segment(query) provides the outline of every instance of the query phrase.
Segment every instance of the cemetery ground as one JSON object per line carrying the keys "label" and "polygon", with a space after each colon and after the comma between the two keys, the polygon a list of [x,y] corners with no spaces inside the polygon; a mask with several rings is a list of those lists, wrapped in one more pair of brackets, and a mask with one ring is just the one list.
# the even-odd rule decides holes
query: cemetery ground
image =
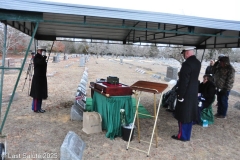
{"label": "cemetery ground", "polygon": [[[97,78],[105,78],[108,76],[118,76],[121,83],[131,85],[140,80],[150,81],[154,82],[167,83],[163,78],[167,71],[167,66],[171,66],[180,68],[181,65],[172,60],[128,58],[124,58],[122,65],[119,59],[115,59],[111,57],[96,57],[90,56],[84,67],[79,67],[79,57],[73,58],[55,63],[50,59],[48,63],[48,88],[49,96],[47,100],[43,101],[43,108],[47,111],[44,113],[34,113],[31,109],[32,98],[28,96],[29,83],[28,78],[22,92],[22,90],[26,75],[26,69],[22,74],[16,92],[16,100],[13,101],[3,131],[6,136],[7,146],[7,160],[18,156],[20,157],[15,159],[24,159],[23,155],[43,155],[44,153],[57,154],[57,159],[60,159],[60,147],[68,131],[73,131],[80,136],[82,140],[86,143],[86,147],[84,151],[83,159],[90,160],[100,159],[113,160],[128,160],[143,159],[156,160],[160,159],[165,160],[206,159],[239,159],[240,137],[240,112],[239,108],[234,107],[235,103],[239,101],[239,97],[230,95],[229,98],[229,107],[227,119],[215,119],[215,123],[206,128],[199,125],[193,125],[191,141],[183,142],[174,140],[170,137],[178,132],[178,126],[177,121],[173,118],[171,113],[166,111],[161,107],[157,123],[158,135],[158,148],[152,145],[149,158],[143,153],[132,149],[126,150],[127,144],[121,137],[116,137],[113,141],[105,137],[106,131],[89,135],[82,131],[82,121],[70,121],[70,109],[73,104],[78,85],[86,66],[88,69],[88,83],[95,82]],[[3,98],[5,99],[2,108],[1,120],[2,119],[7,107],[6,97],[12,92],[17,76],[17,72],[7,73],[4,76]],[[141,140],[150,141],[153,123],[153,119],[140,119]],[[153,113],[153,95],[149,93],[142,93],[141,104],[151,113]],[[147,151],[149,145],[145,143],[137,143],[137,132],[135,131],[134,138],[129,146],[142,149]],[[240,91],[240,87],[239,82],[240,74],[236,72],[234,90]],[[205,69],[209,62],[204,62],[199,79],[201,81]],[[87,97],[91,97],[91,90],[87,87]],[[144,71],[144,74],[136,71],[137,67]],[[152,76],[153,74],[160,75],[160,79]],[[214,115],[216,112],[217,108],[213,107]],[[39,158],[30,157],[26,159],[37,159]],[[170,84],[167,91],[173,86]],[[3,143],[5,139],[1,139]],[[157,95],[158,100],[160,95]],[[54,159],[53,157],[47,159]]]}

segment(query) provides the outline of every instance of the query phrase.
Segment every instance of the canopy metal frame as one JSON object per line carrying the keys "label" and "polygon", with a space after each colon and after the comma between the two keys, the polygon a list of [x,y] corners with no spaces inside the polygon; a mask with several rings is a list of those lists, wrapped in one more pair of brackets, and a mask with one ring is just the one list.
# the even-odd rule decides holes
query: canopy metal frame
{"label": "canopy metal frame", "polygon": [[[16,0],[7,0],[9,1],[0,0],[1,4],[0,9],[0,22],[4,23],[4,41],[1,71],[0,96],[0,102],[2,102],[2,90],[3,86],[4,70],[8,70],[17,69],[19,72],[5,115],[1,124],[0,133],[1,134],[19,81],[23,68],[25,64],[28,52],[33,40],[35,39],[35,51],[36,49],[37,40],[45,40],[56,41],[58,37],[86,39],[95,40],[105,40],[109,43],[111,41],[119,41],[123,44],[140,44],[149,43],[157,46],[158,44],[175,45],[194,46],[198,49],[229,48],[235,48],[240,47],[240,22],[236,21],[229,21],[203,18],[197,17],[158,13],[119,9],[78,5],[63,4],[43,1],[24,0],[20,1]],[[21,66],[20,68],[9,68],[4,66],[5,62],[6,51],[7,25],[8,25],[32,37],[31,38]],[[1,112],[2,103],[0,103],[0,110]]]}
{"label": "canopy metal frame", "polygon": [[19,70],[19,71],[16,82],[15,83],[12,93],[9,100],[7,108],[2,121],[1,124],[0,131],[0,135],[4,137],[2,134],[2,131],[4,127],[9,111],[14,97],[15,93],[17,87],[23,70],[30,48],[31,45],[35,35],[36,34],[39,22],[35,22],[35,26],[27,49],[24,56],[22,64],[20,68],[13,68],[5,67],[6,48],[7,34],[7,25],[8,24],[4,23],[4,43],[3,47],[2,66],[1,64],[0,68],[2,72],[1,73],[0,92],[0,116],[2,115],[1,111],[2,107],[2,96],[4,76],[4,71],[7,70]]}

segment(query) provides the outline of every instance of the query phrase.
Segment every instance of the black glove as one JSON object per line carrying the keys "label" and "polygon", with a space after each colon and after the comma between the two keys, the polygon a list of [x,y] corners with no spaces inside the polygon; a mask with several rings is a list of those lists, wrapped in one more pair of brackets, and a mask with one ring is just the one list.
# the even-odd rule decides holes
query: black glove
{"label": "black glove", "polygon": [[44,55],[43,58],[46,59],[48,57]]}
{"label": "black glove", "polygon": [[221,89],[220,94],[223,95],[227,94],[227,90],[225,89]]}

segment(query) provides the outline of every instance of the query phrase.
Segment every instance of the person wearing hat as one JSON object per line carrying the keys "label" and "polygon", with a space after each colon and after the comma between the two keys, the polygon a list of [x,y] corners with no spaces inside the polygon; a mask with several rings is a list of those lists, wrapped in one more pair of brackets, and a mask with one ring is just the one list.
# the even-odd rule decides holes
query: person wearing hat
{"label": "person wearing hat", "polygon": [[201,64],[194,54],[194,47],[184,47],[184,48],[181,53],[186,61],[182,63],[182,66],[180,70],[178,83],[177,98],[177,103],[175,108],[175,112],[174,116],[178,121],[179,130],[177,135],[173,135],[172,138],[176,140],[186,141],[190,141],[191,134],[193,122],[196,122],[198,119],[198,91],[199,81],[198,79],[201,67]]}
{"label": "person wearing hat", "polygon": [[46,52],[46,46],[39,46],[37,50],[37,54],[35,56],[33,60],[34,68],[34,73],[32,81],[30,95],[33,99],[32,104],[32,110],[37,113],[43,113],[46,111],[41,108],[42,102],[43,99],[47,99],[48,95],[47,82],[46,71],[47,73],[47,64],[46,60],[47,56],[44,55],[44,52]]}
{"label": "person wearing hat", "polygon": [[232,89],[234,82],[235,74],[235,70],[231,64],[230,63],[229,57],[225,56],[219,58],[219,65],[216,66],[215,71],[214,77],[215,81],[214,81],[217,88],[217,105],[218,103],[217,113],[214,115],[218,118],[226,118],[227,114],[228,104],[228,99],[231,88]]}

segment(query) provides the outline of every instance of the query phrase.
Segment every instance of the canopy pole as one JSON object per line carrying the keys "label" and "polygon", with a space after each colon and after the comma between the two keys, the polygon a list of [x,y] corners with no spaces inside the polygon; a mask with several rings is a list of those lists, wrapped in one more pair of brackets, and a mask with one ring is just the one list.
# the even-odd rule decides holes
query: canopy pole
{"label": "canopy pole", "polygon": [[2,101],[2,92],[3,88],[4,74],[5,68],[4,70],[5,63],[6,53],[6,49],[7,33],[7,26],[6,22],[3,22],[4,26],[4,39],[2,53],[2,66],[0,66],[4,68],[1,70],[1,76],[0,91],[0,123],[1,121],[1,117]]}
{"label": "canopy pole", "polygon": [[205,48],[201,59],[201,64],[205,53]]}
{"label": "canopy pole", "polygon": [[49,54],[48,58],[46,62],[48,63],[49,58],[51,54],[53,46],[55,41],[53,41]]}
{"label": "canopy pole", "polygon": [[22,71],[24,67],[28,53],[31,46],[33,40],[35,36],[38,26],[38,24],[40,23],[36,22],[36,27],[35,25],[34,31],[33,33],[27,49],[25,55],[20,71],[18,75],[17,81],[16,82],[11,96],[10,99],[8,106],[6,110],[6,112],[4,116],[3,122],[2,122],[0,130],[0,134],[2,134],[2,130],[4,126],[6,120],[10,107],[13,100],[13,98],[15,94],[16,89],[18,85],[18,83],[22,73]]}

